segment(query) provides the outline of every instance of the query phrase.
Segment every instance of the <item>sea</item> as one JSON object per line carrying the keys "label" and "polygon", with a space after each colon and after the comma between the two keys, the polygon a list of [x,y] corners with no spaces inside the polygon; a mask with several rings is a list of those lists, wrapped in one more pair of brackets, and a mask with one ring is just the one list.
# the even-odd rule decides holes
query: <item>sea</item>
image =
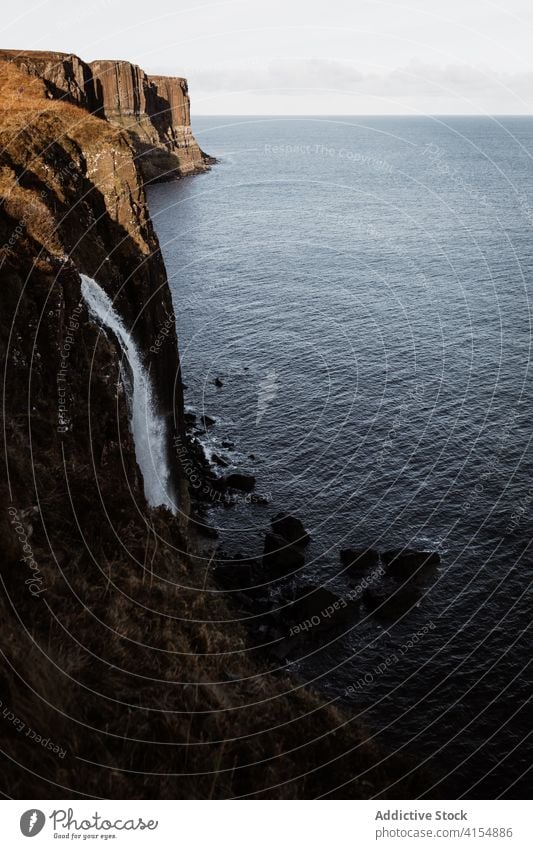
{"label": "sea", "polygon": [[229,464],[220,474],[236,471],[256,476],[256,491],[267,503],[258,505],[242,492],[234,506],[212,506],[209,517],[225,549],[236,556],[260,555],[272,515],[283,511],[300,518],[311,536],[304,565],[293,580],[324,587],[341,596],[354,584],[339,560],[342,548],[372,548],[381,551],[404,547],[439,552],[440,565],[415,606],[391,623],[362,606],[349,624],[308,634],[298,657],[279,661],[280,669],[320,691],[327,700],[343,706],[386,751],[407,754],[428,769],[428,795],[461,799],[531,796],[531,662],[533,487],[533,392],[531,368],[533,269],[533,118],[523,117],[196,117],[192,128],[201,147],[218,160],[209,173],[149,188],[149,205],[167,267],[174,303],[188,410],[216,419],[200,436],[207,454]]}

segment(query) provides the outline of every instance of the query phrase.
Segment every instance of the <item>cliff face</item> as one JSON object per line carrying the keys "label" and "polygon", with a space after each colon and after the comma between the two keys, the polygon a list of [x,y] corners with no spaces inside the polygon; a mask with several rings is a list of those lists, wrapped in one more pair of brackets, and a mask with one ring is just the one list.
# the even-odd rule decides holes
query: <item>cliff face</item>
{"label": "cliff face", "polygon": [[90,66],[97,103],[97,113],[111,122],[125,128],[134,135],[142,167],[148,180],[161,179],[178,171],[182,177],[208,169],[210,160],[200,149],[193,136],[190,124],[190,110],[187,83],[185,79],[177,77],[150,77],[139,67],[127,62],[106,60],[92,62]]}
{"label": "cliff face", "polygon": [[49,98],[66,100],[128,131],[135,146],[135,151],[145,182],[157,181],[199,173],[208,169],[213,160],[201,151],[192,133],[190,125],[190,110],[187,81],[179,77],[149,77],[139,66],[124,61],[100,60],[87,64],[74,55],[49,52],[34,52],[0,51],[0,60],[8,61],[43,81]]}
{"label": "cliff face", "polygon": [[[10,65],[4,65],[2,77],[4,86],[0,185],[4,199],[2,211],[11,221],[14,233],[22,220],[22,233],[12,244],[8,238],[4,244],[4,261],[6,270],[13,260],[18,261],[25,237],[41,247],[35,261],[51,263],[74,279],[79,271],[97,279],[113,300],[146,355],[146,362],[155,379],[160,407],[178,426],[182,419],[182,396],[180,387],[177,339],[171,335],[165,348],[155,357],[149,349],[158,327],[175,321],[163,262],[147,208],[144,188],[136,166],[135,151],[129,135],[66,103],[47,103],[45,85],[36,79],[28,90],[26,76]],[[24,99],[14,109],[6,91],[26,86]],[[35,280],[40,273],[37,269],[30,279]]]}

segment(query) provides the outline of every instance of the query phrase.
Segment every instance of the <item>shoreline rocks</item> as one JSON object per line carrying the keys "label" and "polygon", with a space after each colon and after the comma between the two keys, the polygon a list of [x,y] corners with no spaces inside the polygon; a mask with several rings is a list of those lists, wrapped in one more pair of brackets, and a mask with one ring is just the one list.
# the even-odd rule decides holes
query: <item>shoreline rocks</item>
{"label": "shoreline rocks", "polygon": [[373,549],[350,549],[340,551],[340,561],[347,573],[359,578],[373,570],[379,569],[381,576],[379,580],[366,587],[363,594],[363,601],[367,609],[378,618],[393,620],[404,615],[420,602],[424,588],[430,584],[432,573],[441,562],[439,554],[434,551],[419,551],[408,548],[389,550],[381,553]]}

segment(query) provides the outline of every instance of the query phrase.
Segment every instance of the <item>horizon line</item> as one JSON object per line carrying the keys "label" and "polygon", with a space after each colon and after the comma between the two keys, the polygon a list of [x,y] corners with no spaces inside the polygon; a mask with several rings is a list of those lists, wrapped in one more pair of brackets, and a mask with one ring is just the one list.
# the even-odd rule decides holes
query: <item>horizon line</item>
{"label": "horizon line", "polygon": [[419,118],[442,118],[446,117],[467,118],[533,118],[533,112],[527,113],[487,113],[483,114],[475,113],[423,113],[410,115],[403,113],[298,113],[291,114],[275,113],[218,113],[195,113],[190,117],[222,117],[245,118],[253,117],[268,118],[362,118],[404,118],[408,119]]}

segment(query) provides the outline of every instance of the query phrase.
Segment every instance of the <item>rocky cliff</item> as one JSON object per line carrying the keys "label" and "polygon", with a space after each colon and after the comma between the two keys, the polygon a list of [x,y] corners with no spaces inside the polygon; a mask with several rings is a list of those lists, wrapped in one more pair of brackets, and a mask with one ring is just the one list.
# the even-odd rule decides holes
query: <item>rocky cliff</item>
{"label": "rocky cliff", "polygon": [[[213,582],[209,555],[194,540],[187,518],[185,484],[179,464],[175,463],[182,515],[147,507],[130,427],[127,396],[128,373],[116,337],[97,328],[80,293],[80,273],[94,277],[111,298],[135,339],[156,386],[159,408],[168,417],[170,434],[183,435],[180,368],[171,299],[158,244],[149,216],[131,134],[90,114],[85,108],[50,97],[47,83],[10,63],[0,63],[0,343],[4,363],[3,392],[4,475],[0,491],[0,530],[3,544],[0,637],[4,662],[0,670],[0,791],[9,798],[224,798],[243,796],[282,798],[392,796],[409,798],[420,792],[411,762],[385,753],[365,736],[357,721],[267,666],[260,648],[251,642],[239,612]],[[150,345],[164,330],[164,345]]]}
{"label": "rocky cliff", "polygon": [[207,169],[212,160],[201,151],[192,134],[190,123],[190,109],[187,83],[185,79],[176,77],[157,77],[149,76],[137,66],[126,62],[108,61],[95,61],[90,66],[98,105],[97,112],[112,122],[130,131],[136,139],[137,149],[147,180],[162,179],[177,172],[182,176],[197,173]]}
{"label": "rocky cliff", "polygon": [[29,74],[43,81],[47,96],[52,99],[60,99],[79,106],[107,121],[128,131],[135,146],[135,151],[145,182],[157,181],[199,173],[208,169],[213,160],[200,149],[192,133],[190,122],[190,108],[187,81],[179,77],[148,76],[139,66],[124,61],[100,60],[88,64],[75,55],[40,51],[5,51],[0,51],[0,59],[14,64]]}

